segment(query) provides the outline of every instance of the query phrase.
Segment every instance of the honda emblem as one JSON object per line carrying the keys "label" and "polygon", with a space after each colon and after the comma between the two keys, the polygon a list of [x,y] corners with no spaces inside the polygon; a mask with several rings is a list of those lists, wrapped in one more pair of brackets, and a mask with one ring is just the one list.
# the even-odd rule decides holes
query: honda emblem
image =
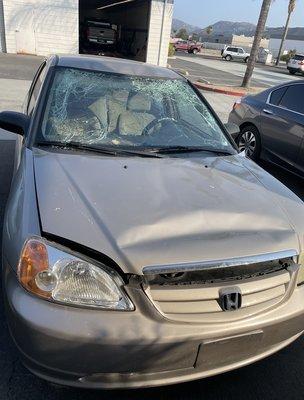
{"label": "honda emblem", "polygon": [[240,309],[242,305],[242,295],[240,289],[237,287],[232,287],[234,288],[229,288],[221,289],[219,295],[219,304],[223,311],[235,311]]}

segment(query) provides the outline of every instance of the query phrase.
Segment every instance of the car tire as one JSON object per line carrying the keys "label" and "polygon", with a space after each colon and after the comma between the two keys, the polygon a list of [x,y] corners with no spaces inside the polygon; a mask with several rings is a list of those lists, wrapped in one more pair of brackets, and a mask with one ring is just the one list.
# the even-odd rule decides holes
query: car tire
{"label": "car tire", "polygon": [[231,61],[232,60],[232,56],[230,55],[228,55],[225,57],[226,61]]}
{"label": "car tire", "polygon": [[193,49],[192,53],[195,55],[198,54],[198,49]]}
{"label": "car tire", "polygon": [[296,71],[290,70],[289,69],[289,73],[292,75],[295,75],[296,73]]}
{"label": "car tire", "polygon": [[244,60],[245,63],[248,63],[249,59],[249,57],[246,57]]}
{"label": "car tire", "polygon": [[252,160],[256,161],[259,159],[261,151],[261,139],[260,134],[258,130],[255,126],[251,125],[245,125],[241,130],[241,131],[236,140],[237,145],[240,151],[245,151],[247,157],[251,158]]}

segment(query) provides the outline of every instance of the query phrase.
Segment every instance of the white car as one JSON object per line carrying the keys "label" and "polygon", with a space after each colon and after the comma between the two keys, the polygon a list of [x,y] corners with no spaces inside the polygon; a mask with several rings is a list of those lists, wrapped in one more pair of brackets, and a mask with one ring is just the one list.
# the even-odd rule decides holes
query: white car
{"label": "white car", "polygon": [[289,73],[293,75],[297,73],[300,73],[304,75],[304,55],[302,54],[297,54],[292,58],[290,59],[287,65],[287,67],[289,71]]}
{"label": "white car", "polygon": [[243,48],[239,47],[233,47],[229,46],[222,50],[222,58],[226,60],[227,61],[238,60],[242,60],[247,63],[250,56],[250,54],[246,52],[245,51]]}

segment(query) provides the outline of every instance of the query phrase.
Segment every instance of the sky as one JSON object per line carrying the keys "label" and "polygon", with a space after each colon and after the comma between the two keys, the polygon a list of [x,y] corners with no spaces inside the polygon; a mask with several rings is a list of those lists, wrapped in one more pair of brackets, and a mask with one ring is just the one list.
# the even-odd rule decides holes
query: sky
{"label": "sky", "polygon": [[[242,22],[250,22],[256,24],[258,19],[262,0],[180,0],[175,0],[174,9],[174,17],[182,20],[188,23],[204,28],[220,20],[224,20]],[[267,26],[275,27],[282,26],[285,24],[289,0],[274,0],[268,17]],[[304,0],[297,0],[297,5],[290,24],[291,27],[296,26],[304,27]]]}

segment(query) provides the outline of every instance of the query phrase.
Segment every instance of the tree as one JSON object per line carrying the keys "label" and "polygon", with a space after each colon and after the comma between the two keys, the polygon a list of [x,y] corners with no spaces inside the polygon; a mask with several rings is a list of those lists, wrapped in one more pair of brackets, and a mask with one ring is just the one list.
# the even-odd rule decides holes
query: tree
{"label": "tree", "polygon": [[211,25],[207,27],[206,30],[207,35],[209,35],[213,32],[213,28]]}
{"label": "tree", "polygon": [[255,65],[261,41],[263,36],[268,15],[272,0],[263,0],[258,23],[256,30],[251,52],[248,62],[247,67],[243,81],[242,86],[248,88],[250,85],[251,80]]}
{"label": "tree", "polygon": [[177,32],[176,36],[177,38],[181,38],[183,40],[188,40],[189,36],[189,35],[186,29],[182,28]]}
{"label": "tree", "polygon": [[281,59],[281,56],[283,51],[283,47],[288,33],[289,25],[292,13],[294,12],[296,5],[296,0],[289,0],[288,10],[288,14],[286,23],[282,39],[278,55],[276,62],[276,66],[277,64],[278,66]]}

